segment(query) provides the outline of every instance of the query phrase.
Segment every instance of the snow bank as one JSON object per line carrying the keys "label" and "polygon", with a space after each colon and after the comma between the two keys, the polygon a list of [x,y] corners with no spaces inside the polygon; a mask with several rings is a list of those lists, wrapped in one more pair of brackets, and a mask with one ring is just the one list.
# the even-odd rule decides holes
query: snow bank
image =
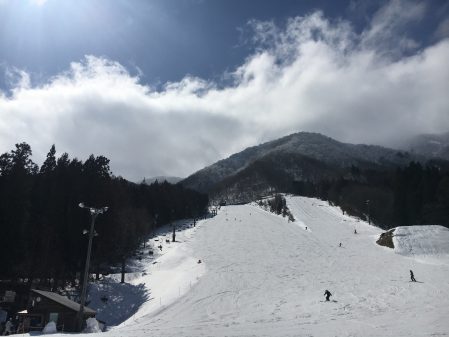
{"label": "snow bank", "polygon": [[102,332],[98,322],[95,318],[91,317],[86,320],[86,327],[84,331],[86,333],[97,333]]}
{"label": "snow bank", "polygon": [[103,281],[90,284],[89,291],[90,308],[94,309],[97,313],[96,317],[100,320],[106,322],[107,326],[114,326],[119,324],[126,320],[137,312],[141,305],[150,299],[147,287],[143,283],[139,284],[138,283],[132,284],[127,279],[127,283],[120,283],[120,274],[117,278],[117,280],[114,275],[106,278]]}
{"label": "snow bank", "polygon": [[[154,260],[145,266],[143,270],[133,275],[127,275],[127,281],[130,286],[141,287],[146,290],[146,294],[144,302],[135,307],[135,311],[129,318],[118,326],[124,326],[132,324],[146,316],[149,317],[166,308],[188,292],[198,281],[205,272],[206,268],[205,263],[198,263],[199,257],[194,256],[192,251],[187,244],[192,238],[194,234],[202,225],[202,221],[198,221],[196,227],[181,226],[180,223],[176,225],[179,230],[176,234],[176,242],[166,242],[167,236],[171,237],[171,228],[167,228],[163,231],[149,243],[156,255]],[[157,245],[163,245],[162,251],[156,248]]]}
{"label": "snow bank", "polygon": [[43,334],[52,334],[57,333],[57,330],[55,322],[51,321],[52,322],[47,323],[43,330],[42,331]]}
{"label": "snow bank", "polygon": [[[205,263],[197,263],[201,256],[196,257],[187,246],[194,236],[197,229],[201,227],[202,221],[198,221],[197,226],[193,228],[193,220],[182,220],[175,223],[177,228],[176,237],[176,242],[171,242],[172,226],[164,226],[155,233],[155,237],[148,240],[145,247],[140,249],[137,258],[128,260],[126,266],[125,283],[120,283],[121,277],[120,273],[104,276],[102,280],[90,283],[89,288],[89,307],[96,310],[98,319],[105,322],[111,331],[117,326],[131,324],[145,316],[152,315],[165,308],[187,293],[198,281],[205,271]],[[157,248],[160,244],[162,249]]]}
{"label": "snow bank", "polygon": [[430,226],[412,226],[396,227],[393,238],[395,252],[398,254],[415,258],[419,262],[435,264],[445,264],[449,265],[449,229],[441,226],[434,225]]}

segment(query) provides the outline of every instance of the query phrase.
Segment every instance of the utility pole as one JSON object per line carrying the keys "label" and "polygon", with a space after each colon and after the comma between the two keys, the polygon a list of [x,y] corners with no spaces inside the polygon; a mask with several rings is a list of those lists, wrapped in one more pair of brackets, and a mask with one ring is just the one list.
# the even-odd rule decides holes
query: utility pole
{"label": "utility pole", "polygon": [[370,199],[366,200],[368,215],[368,221],[369,225],[371,223],[370,212],[370,200],[368,200]]}
{"label": "utility pole", "polygon": [[176,227],[173,221],[173,217],[174,211],[173,208],[171,211],[171,215],[172,229],[173,230],[172,235],[172,242],[175,242],[176,236]]}
{"label": "utility pole", "polygon": [[89,237],[87,253],[85,265],[84,276],[83,280],[82,291],[80,301],[80,308],[78,314],[78,331],[81,331],[83,322],[84,310],[85,303],[86,297],[87,285],[89,270],[91,252],[92,246],[92,242],[93,238],[96,234],[94,230],[95,222],[97,216],[107,211],[108,207],[97,208],[89,207],[85,206],[84,203],[80,203],[79,206],[81,208],[85,208],[89,210],[91,215],[91,221],[89,233]]}

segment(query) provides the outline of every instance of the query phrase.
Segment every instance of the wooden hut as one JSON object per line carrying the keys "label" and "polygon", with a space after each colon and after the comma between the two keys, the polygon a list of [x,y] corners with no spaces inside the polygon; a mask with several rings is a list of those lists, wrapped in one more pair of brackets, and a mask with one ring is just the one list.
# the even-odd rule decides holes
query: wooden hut
{"label": "wooden hut", "polygon": [[[58,331],[66,331],[71,332],[76,331],[78,313],[80,308],[80,304],[56,293],[47,291],[33,289],[31,291],[29,304],[27,309],[18,313],[19,321],[18,332],[26,332],[36,330],[42,330],[48,322],[52,321],[56,323]],[[84,306],[84,320],[91,317],[95,317],[96,313],[93,309]]]}

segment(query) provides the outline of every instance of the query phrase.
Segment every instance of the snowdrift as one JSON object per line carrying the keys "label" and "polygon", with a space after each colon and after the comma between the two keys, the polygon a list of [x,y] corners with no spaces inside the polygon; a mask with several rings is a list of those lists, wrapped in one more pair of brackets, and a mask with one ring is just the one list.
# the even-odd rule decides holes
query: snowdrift
{"label": "snowdrift", "polygon": [[397,227],[394,231],[393,239],[394,245],[394,251],[398,254],[411,257],[422,263],[445,264],[449,265],[449,229],[441,226],[432,225],[430,226],[411,226]]}

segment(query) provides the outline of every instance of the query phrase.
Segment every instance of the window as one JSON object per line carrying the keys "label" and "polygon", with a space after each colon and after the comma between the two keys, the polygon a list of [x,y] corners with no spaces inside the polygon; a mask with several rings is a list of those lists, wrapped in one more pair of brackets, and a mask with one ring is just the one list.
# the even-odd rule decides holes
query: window
{"label": "window", "polygon": [[50,313],[49,316],[49,322],[51,321],[55,322],[56,325],[58,321],[58,313]]}
{"label": "window", "polygon": [[41,327],[42,325],[42,323],[43,317],[39,315],[30,315],[30,326],[33,327]]}

